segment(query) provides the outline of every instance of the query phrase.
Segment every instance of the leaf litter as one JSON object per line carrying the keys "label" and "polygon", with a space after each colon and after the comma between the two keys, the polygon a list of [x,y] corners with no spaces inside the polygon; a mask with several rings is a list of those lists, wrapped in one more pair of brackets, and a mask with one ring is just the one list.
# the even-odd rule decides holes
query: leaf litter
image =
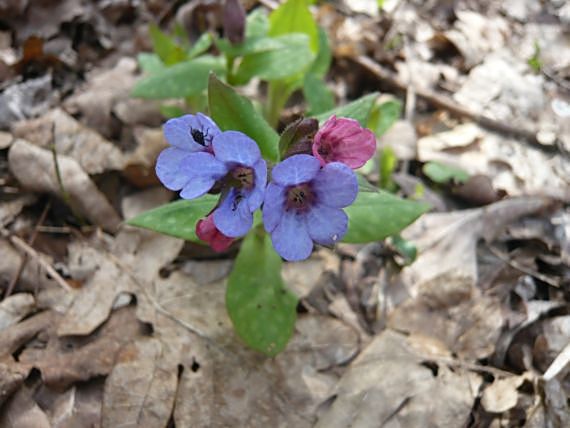
{"label": "leaf litter", "polygon": [[[148,43],[132,27],[146,22],[147,7],[162,10],[167,20],[176,13],[160,1],[132,9],[120,2],[91,3],[68,1],[52,9],[22,1],[0,7],[12,21],[6,24],[15,34],[0,46],[0,74],[8,71],[0,89],[0,230],[0,292],[15,280],[15,290],[0,302],[0,425],[49,427],[102,426],[186,427],[259,426],[332,427],[419,426],[568,426],[568,378],[570,369],[568,295],[570,240],[568,208],[568,127],[566,123],[568,44],[563,34],[564,7],[557,2],[453,3],[386,2],[379,14],[375,2],[316,5],[317,17],[334,38],[335,63],[329,77],[338,102],[372,90],[395,91],[406,104],[406,116],[379,141],[393,148],[400,162],[394,179],[406,195],[431,201],[437,212],[426,214],[401,235],[417,247],[418,258],[406,267],[390,244],[339,245],[334,249],[319,249],[307,262],[285,265],[284,280],[300,299],[294,336],[284,352],[269,360],[246,348],[234,334],[224,303],[227,276],[232,263],[232,252],[213,257],[198,245],[121,225],[122,220],[172,199],[172,193],[155,187],[153,164],[164,144],[159,127],[162,120],[157,103],[129,98],[130,89],[138,77],[134,55]],[[432,183],[420,173],[422,164],[432,161],[448,164],[478,178],[460,197],[455,184]],[[32,75],[19,50],[35,28],[44,39],[39,69]],[[387,73],[371,74],[355,58],[365,55]],[[493,131],[499,121],[526,129],[521,135]],[[527,61],[537,51],[540,70],[532,71]],[[491,197],[478,197],[483,181]],[[47,202],[48,216],[38,219]],[[43,61],[53,54],[59,61]],[[17,63],[22,76],[13,75]]]}

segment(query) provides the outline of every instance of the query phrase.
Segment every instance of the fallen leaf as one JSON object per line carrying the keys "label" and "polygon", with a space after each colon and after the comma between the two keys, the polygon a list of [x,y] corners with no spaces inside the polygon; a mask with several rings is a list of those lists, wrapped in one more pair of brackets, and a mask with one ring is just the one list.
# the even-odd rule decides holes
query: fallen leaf
{"label": "fallen leaf", "polygon": [[5,403],[0,419],[0,426],[8,428],[21,428],[25,427],[44,428],[51,428],[47,415],[44,412],[35,402],[32,397],[32,391],[25,387],[22,387],[9,401]]}
{"label": "fallen leaf", "polygon": [[337,428],[359,426],[399,426],[412,427],[435,426],[462,426],[466,424],[482,381],[479,375],[461,370],[451,369],[445,365],[430,361],[430,344],[426,349],[426,343],[394,332],[390,330],[386,330],[376,337],[352,363],[335,388],[332,405],[322,413],[315,427]]}
{"label": "fallen leaf", "polygon": [[10,356],[9,358],[3,358],[3,360],[0,364],[0,406],[21,386],[28,375],[29,369],[14,362]]}
{"label": "fallen leaf", "polygon": [[0,227],[5,227],[14,220],[23,209],[25,207],[35,202],[34,196],[27,194],[18,197],[12,200],[0,202]]}
{"label": "fallen leaf", "polygon": [[132,88],[137,78],[136,74],[137,66],[136,61],[132,58],[125,57],[120,59],[113,68],[96,69],[87,74],[87,84],[64,102],[65,109],[72,114],[80,114],[85,124],[107,138],[113,137],[117,132],[116,118],[112,115],[113,108],[121,101],[128,99]]}
{"label": "fallen leaf", "polygon": [[55,143],[55,149],[59,155],[69,156],[79,163],[83,170],[89,174],[97,174],[109,170],[120,170],[124,162],[123,153],[112,143],[93,130],[84,126],[63,110],[57,108],[36,119],[16,123],[12,127],[12,131],[15,137],[23,139],[44,148],[51,149],[51,145]]}
{"label": "fallen leaf", "polygon": [[57,322],[46,326],[43,338],[44,346],[26,347],[19,356],[20,363],[35,367],[41,372],[43,381],[46,385],[60,388],[66,388],[79,381],[85,381],[94,377],[107,375],[113,369],[117,355],[124,345],[140,337],[143,331],[142,326],[135,317],[135,309],[131,306],[114,311],[105,324],[95,333],[87,337],[71,337],[61,338],[56,334]]}
{"label": "fallen leaf", "polygon": [[98,189],[78,163],[70,157],[58,155],[57,158],[63,189],[58,180],[53,154],[49,151],[36,146],[23,140],[17,140],[11,147],[8,155],[9,167],[22,186],[37,192],[48,192],[56,195],[65,200],[65,192],[69,195],[72,204],[76,206],[79,212],[92,222],[107,230],[114,231],[120,222],[118,215],[102,193]]}
{"label": "fallen leaf", "polygon": [[486,387],[480,402],[487,412],[496,413],[502,413],[507,411],[516,406],[519,396],[518,388],[522,385],[527,376],[524,375],[520,376],[514,376],[502,379],[495,380],[491,385]]}
{"label": "fallen leaf", "polygon": [[34,296],[28,293],[16,293],[4,299],[0,302],[0,330],[4,329],[16,323],[25,317],[35,309],[35,304],[36,304]]}

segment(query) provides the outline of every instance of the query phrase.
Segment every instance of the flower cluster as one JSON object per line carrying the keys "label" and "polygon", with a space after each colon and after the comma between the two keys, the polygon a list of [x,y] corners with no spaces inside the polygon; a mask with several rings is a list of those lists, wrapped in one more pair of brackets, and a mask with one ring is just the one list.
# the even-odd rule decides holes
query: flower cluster
{"label": "flower cluster", "polygon": [[193,199],[210,192],[220,192],[220,199],[214,210],[196,224],[196,235],[217,251],[224,251],[231,245],[234,239],[245,235],[253,224],[253,212],[262,207],[264,227],[271,237],[275,250],[285,259],[291,261],[303,260],[311,254],[314,244],[331,245],[339,241],[347,231],[348,219],[343,209],[353,203],[358,193],[357,179],[353,170],[363,165],[375,152],[376,142],[374,134],[351,119],[331,117],[314,136],[310,152],[292,155],[273,167],[269,185],[267,165],[255,141],[239,131],[221,131],[215,123],[205,115],[199,113],[169,120],[164,126],[164,134],[170,146],[161,153],[157,161],[156,172],[162,183],[171,190],[179,191],[182,198]]}

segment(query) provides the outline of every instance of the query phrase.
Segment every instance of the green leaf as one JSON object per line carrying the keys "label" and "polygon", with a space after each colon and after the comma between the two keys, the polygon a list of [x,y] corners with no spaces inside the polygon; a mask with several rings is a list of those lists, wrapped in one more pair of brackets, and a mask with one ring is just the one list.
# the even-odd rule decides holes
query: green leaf
{"label": "green leaf", "polygon": [[296,318],[297,297],[287,290],[281,276],[282,260],[274,250],[268,236],[253,229],[244,240],[229,278],[226,295],[226,305],[228,312],[238,336],[250,347],[268,356],[274,356],[284,349],[293,332]]}
{"label": "green leaf", "polygon": [[246,98],[240,95],[231,87],[225,84],[221,81],[213,74],[211,74],[208,87],[209,109],[211,116],[222,130],[236,130],[244,133],[256,141],[260,148],[262,155],[267,159],[271,161],[277,161],[279,157],[278,149],[279,135],[270,127],[261,114],[257,112],[251,102]]}
{"label": "green leaf", "polygon": [[334,107],[334,96],[323,80],[313,73],[309,73],[305,77],[303,88],[303,93],[309,106],[309,115],[315,115],[331,109]]}
{"label": "green leaf", "polygon": [[451,181],[462,182],[460,183],[466,182],[469,178],[469,174],[463,170],[459,168],[451,166],[438,162],[427,162],[423,167],[423,173],[435,183],[445,184]]}
{"label": "green leaf", "polygon": [[291,34],[274,38],[272,42],[276,45],[271,49],[266,50],[245,55],[242,60],[236,73],[236,81],[241,84],[247,83],[252,77],[256,76],[266,81],[280,80],[294,75],[300,72],[308,66],[313,60],[315,56],[309,47],[309,40],[307,36],[303,34]]}
{"label": "green leaf", "polygon": [[310,39],[309,44],[310,48],[313,53],[317,53],[319,49],[319,37],[317,25],[306,3],[306,0],[288,0],[279,6],[276,10],[272,12],[269,18],[269,36],[278,36],[295,33],[302,33],[307,35]]}
{"label": "green leaf", "polygon": [[210,71],[222,73],[224,70],[224,62],[222,58],[218,58],[207,55],[195,59],[183,62],[162,70],[137,82],[132,92],[132,96],[151,99],[181,98],[198,94],[206,88]]}
{"label": "green leaf", "polygon": [[269,30],[269,22],[267,14],[263,8],[254,9],[247,17],[246,21],[245,40],[258,37],[265,37]]}
{"label": "green leaf", "polygon": [[387,190],[392,190],[395,188],[395,184],[392,178],[392,175],[395,170],[398,161],[394,151],[391,147],[387,146],[381,151],[380,157],[380,188]]}
{"label": "green leaf", "polygon": [[424,213],[429,209],[429,205],[413,201],[400,198],[383,191],[377,193],[367,192],[360,192],[355,202],[345,209],[349,219],[348,231],[342,242],[357,243],[363,243],[380,240],[399,232],[417,219],[420,215]]}
{"label": "green leaf", "polygon": [[257,37],[255,38],[247,39],[243,42],[239,44],[232,44],[226,39],[221,39],[219,38],[215,40],[216,45],[222,52],[231,57],[236,57],[256,53],[266,52],[283,48],[283,43],[278,39],[267,37]]}
{"label": "green leaf", "polygon": [[408,265],[412,263],[416,259],[417,255],[417,249],[416,245],[412,242],[404,239],[398,234],[391,238],[392,244],[396,250],[400,253],[404,260],[403,261],[404,265]]}
{"label": "green leaf", "polygon": [[370,113],[379,94],[375,92],[362,97],[348,104],[341,106],[318,115],[316,117],[321,123],[327,120],[330,116],[335,115],[338,117],[345,117],[355,119],[364,127],[367,125]]}
{"label": "green leaf", "polygon": [[212,44],[213,40],[210,33],[203,33],[189,50],[187,54],[188,59],[194,58],[200,55],[208,50]]}
{"label": "green leaf", "polygon": [[323,28],[319,26],[318,28],[319,44],[319,49],[316,57],[309,71],[314,74],[322,78],[326,75],[330,67],[332,60],[332,53],[327,33]]}
{"label": "green leaf", "polygon": [[402,103],[398,100],[390,100],[375,106],[372,110],[368,123],[368,128],[374,131],[378,137],[382,135],[400,118],[402,110]]}
{"label": "green leaf", "polygon": [[369,192],[378,193],[379,189],[368,181],[362,174],[357,172],[356,174],[358,182],[358,186],[359,192]]}
{"label": "green leaf", "polygon": [[185,111],[180,107],[176,105],[166,105],[166,104],[160,106],[160,111],[163,116],[169,119],[172,118],[179,117],[185,114]]}
{"label": "green leaf", "polygon": [[152,53],[138,53],[137,59],[139,66],[145,74],[153,74],[162,71],[165,67],[165,66],[161,59],[156,54]]}
{"label": "green leaf", "polygon": [[150,24],[149,31],[155,52],[166,65],[173,65],[186,59],[186,54],[183,48],[177,44],[173,38],[167,35],[158,28],[155,24]]}
{"label": "green leaf", "polygon": [[205,217],[213,208],[220,196],[208,195],[204,195],[203,197],[192,200],[179,200],[166,204],[145,212],[127,221],[128,224],[148,229],[168,235],[196,242],[201,242],[197,237],[195,233],[195,225],[199,219]]}

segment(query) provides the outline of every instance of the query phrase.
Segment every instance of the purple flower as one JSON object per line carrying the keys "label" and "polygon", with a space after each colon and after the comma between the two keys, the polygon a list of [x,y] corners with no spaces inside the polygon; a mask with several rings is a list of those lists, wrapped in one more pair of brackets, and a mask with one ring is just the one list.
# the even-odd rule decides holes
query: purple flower
{"label": "purple flower", "polygon": [[267,168],[256,142],[241,132],[233,131],[221,132],[214,122],[206,116],[199,113],[197,116],[189,115],[169,120],[164,127],[164,133],[168,142],[173,146],[166,149],[159,155],[155,171],[163,184],[171,190],[180,191],[180,196],[185,199],[193,199],[201,196],[208,192],[218,183],[222,194],[220,204],[213,214],[214,225],[224,236],[234,238],[245,235],[253,224],[253,212],[261,206],[267,181]]}
{"label": "purple flower", "polygon": [[266,191],[263,212],[263,219],[266,230],[270,233],[275,250],[285,259],[289,261],[303,260],[310,256],[314,242],[325,245],[330,245],[342,239],[347,230],[348,219],[342,208],[351,204],[356,198],[358,191],[357,177],[350,168],[339,162],[328,163],[322,168],[318,159],[310,155],[300,154],[288,158],[273,168],[271,181]]}

